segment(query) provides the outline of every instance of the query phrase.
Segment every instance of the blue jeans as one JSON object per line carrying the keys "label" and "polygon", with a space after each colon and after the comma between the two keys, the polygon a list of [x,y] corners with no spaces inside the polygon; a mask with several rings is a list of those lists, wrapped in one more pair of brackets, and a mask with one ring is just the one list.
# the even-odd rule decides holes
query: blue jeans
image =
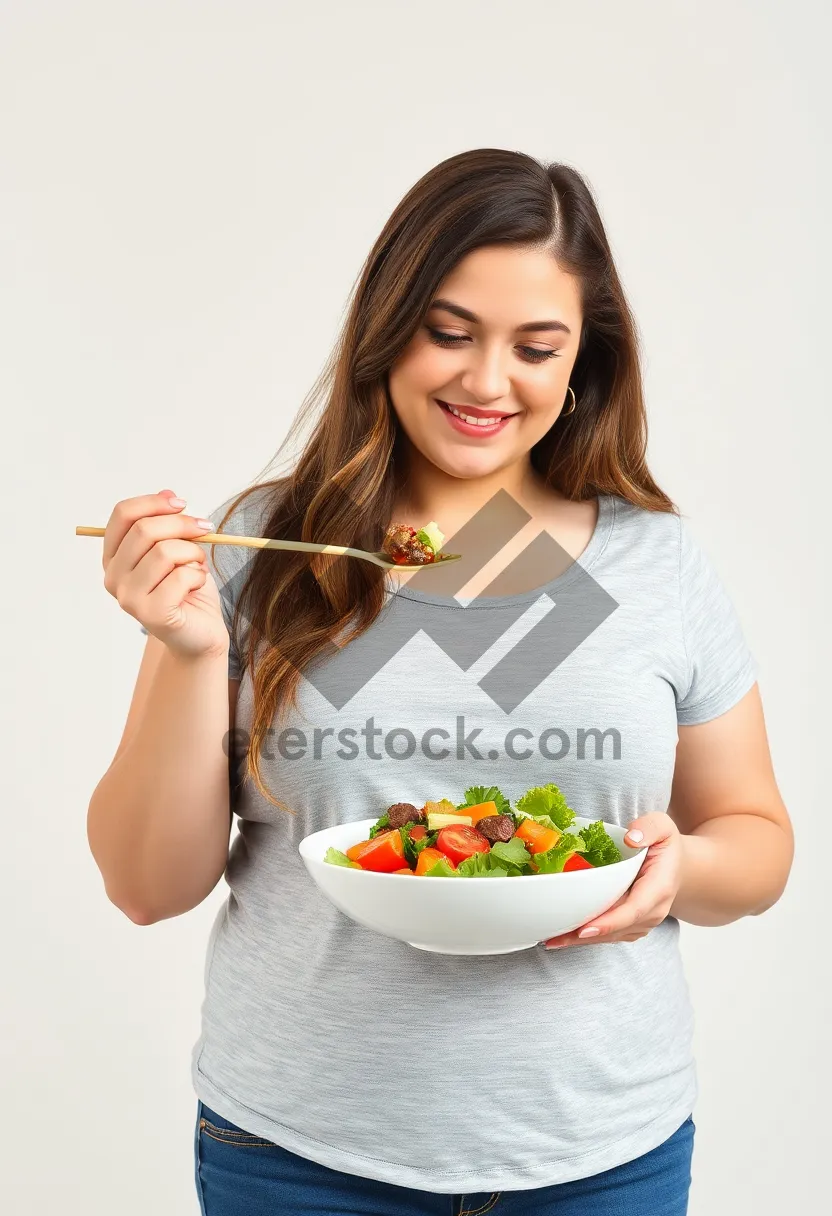
{"label": "blue jeans", "polygon": [[486,1216],[620,1216],[687,1216],[690,1170],[695,1127],[691,1116],[660,1146],[630,1162],[584,1179],[531,1189],[491,1193],[439,1194],[395,1185],[328,1168],[246,1132],[199,1102],[195,1135],[195,1175],[202,1216],[310,1216],[314,1213],[338,1216]]}

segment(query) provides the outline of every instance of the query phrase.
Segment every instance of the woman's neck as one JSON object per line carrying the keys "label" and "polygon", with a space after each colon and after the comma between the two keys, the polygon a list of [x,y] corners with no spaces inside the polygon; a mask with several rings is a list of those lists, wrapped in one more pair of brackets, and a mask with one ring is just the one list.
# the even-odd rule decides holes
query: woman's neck
{"label": "woman's neck", "polygon": [[549,513],[556,501],[566,501],[560,492],[546,485],[540,476],[530,465],[509,467],[485,476],[473,478],[452,477],[428,462],[411,469],[403,479],[400,493],[397,497],[391,519],[386,522],[410,523],[418,528],[434,520],[445,535],[450,536],[457,532],[502,489],[533,517]]}

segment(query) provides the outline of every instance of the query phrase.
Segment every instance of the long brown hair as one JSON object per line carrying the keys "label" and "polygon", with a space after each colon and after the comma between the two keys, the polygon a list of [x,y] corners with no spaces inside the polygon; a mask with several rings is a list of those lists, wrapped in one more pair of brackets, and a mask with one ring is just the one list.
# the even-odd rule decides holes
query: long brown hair
{"label": "long brown hair", "polygon": [[[373,246],[357,280],[343,327],[324,369],[297,414],[280,452],[319,406],[313,429],[289,475],[253,485],[233,500],[219,526],[250,493],[267,491],[264,536],[379,549],[395,503],[395,489],[402,472],[402,436],[387,388],[387,372],[415,334],[442,280],[474,249],[499,244],[543,249],[580,282],[583,322],[579,351],[570,377],[577,408],[557,421],[529,453],[534,469],[571,501],[611,493],[650,511],[678,513],[677,507],[653,481],[645,460],[647,434],[638,333],[590,187],[577,169],[562,163],[543,164],[517,151],[484,148],[453,155],[427,172],[400,201]],[[253,682],[254,714],[245,771],[268,801],[283,806],[265,787],[260,770],[260,751],[274,720],[296,707],[301,671],[333,650],[366,630],[384,607],[384,571],[369,564],[325,555],[260,549],[252,561],[236,604],[233,629],[243,616],[249,627],[245,660]]]}

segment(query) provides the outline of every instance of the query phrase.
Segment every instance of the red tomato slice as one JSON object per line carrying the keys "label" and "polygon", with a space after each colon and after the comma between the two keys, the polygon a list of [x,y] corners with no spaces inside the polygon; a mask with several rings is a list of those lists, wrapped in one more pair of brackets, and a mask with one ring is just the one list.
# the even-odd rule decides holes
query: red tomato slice
{"label": "red tomato slice", "polygon": [[448,825],[440,830],[438,834],[435,847],[456,865],[475,853],[489,852],[492,843],[480,832],[472,826],[464,825]]}
{"label": "red tomato slice", "polygon": [[595,868],[581,854],[576,852],[571,855],[564,864],[563,872]]}
{"label": "red tomato slice", "polygon": [[410,828],[409,832],[411,840],[419,840],[424,838],[427,834],[427,830],[425,826],[420,824],[418,824]]}

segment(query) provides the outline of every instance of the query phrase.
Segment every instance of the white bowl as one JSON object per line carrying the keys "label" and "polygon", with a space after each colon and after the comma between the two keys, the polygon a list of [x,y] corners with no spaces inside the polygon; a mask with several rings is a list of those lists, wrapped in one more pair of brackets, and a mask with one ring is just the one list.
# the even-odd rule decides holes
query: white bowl
{"label": "white bowl", "polygon": [[[341,824],[306,835],[297,848],[316,885],[336,907],[361,925],[421,949],[453,955],[495,955],[528,948],[547,938],[571,931],[604,912],[622,896],[635,879],[646,855],[646,846],[636,850],[622,843],[627,828],[604,823],[624,858],[620,862],[589,870],[509,877],[422,878],[405,884],[403,875],[360,870],[324,862],[323,857],[330,846],[343,851],[367,837],[375,818]],[[571,832],[593,821],[576,817]]]}

